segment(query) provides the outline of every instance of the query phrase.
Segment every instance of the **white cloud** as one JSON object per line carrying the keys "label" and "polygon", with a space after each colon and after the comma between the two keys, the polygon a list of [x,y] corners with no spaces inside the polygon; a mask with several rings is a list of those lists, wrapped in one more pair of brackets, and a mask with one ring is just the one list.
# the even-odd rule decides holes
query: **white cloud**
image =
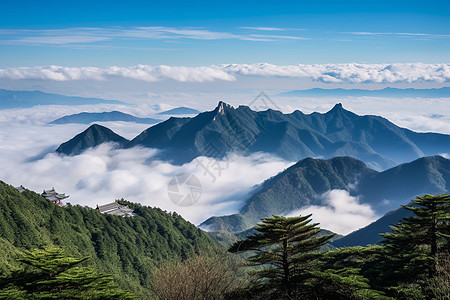
{"label": "white cloud", "polygon": [[320,227],[344,235],[363,227],[378,219],[370,205],[359,203],[358,198],[351,196],[346,190],[330,190],[319,197],[325,205],[321,206],[313,205],[306,207],[288,214],[290,216],[305,215],[312,214],[312,218],[314,222],[320,223]]}
{"label": "white cloud", "polygon": [[262,31],[282,31],[287,30],[283,28],[271,27],[239,27],[242,29],[246,29]]}
{"label": "white cloud", "polygon": [[170,79],[182,82],[201,82],[217,80],[232,81],[235,77],[215,66],[188,67],[180,66],[169,66],[163,65],[157,66],[140,65],[128,67],[117,67],[113,66],[108,68],[86,67],[70,67],[54,66],[32,67],[24,67],[0,69],[0,78],[5,78],[15,80],[29,79],[42,80],[64,81],[85,80],[89,80],[104,81],[112,77],[119,77],[152,82]]}
{"label": "white cloud", "polygon": [[[72,137],[81,130],[82,125],[46,126],[11,125],[0,127],[0,163],[2,167],[1,181],[17,186],[22,185],[37,192],[53,187],[71,196],[66,200],[73,204],[87,205],[93,207],[122,198],[150,206],[156,206],[169,211],[175,211],[194,224],[198,224],[211,216],[236,213],[246,199],[246,195],[255,185],[285,169],[291,164],[276,158],[259,154],[248,157],[233,155],[228,158],[229,167],[218,173],[212,169],[216,177],[215,182],[195,161],[178,167],[165,162],[151,161],[157,150],[145,148],[137,148],[122,150],[114,150],[111,145],[105,144],[77,156],[59,156],[53,152],[58,144]],[[167,193],[167,187],[172,177],[182,173],[191,173],[196,175],[201,182],[203,190],[201,198],[192,207],[180,207],[171,202]],[[219,162],[224,168],[226,163],[219,160]]]}
{"label": "white cloud", "polygon": [[266,35],[256,34],[252,34],[251,37],[262,38],[283,39],[300,40],[308,40],[309,38],[294,36],[276,35]]}
{"label": "white cloud", "polygon": [[340,32],[346,34],[369,36],[373,35],[374,36],[389,35],[396,36],[417,37],[438,38],[446,38],[450,37],[450,35],[446,34],[442,34],[422,33],[418,33],[398,32]]}
{"label": "white cloud", "polygon": [[302,78],[304,77],[319,81],[326,83],[402,83],[425,82],[437,82],[441,83],[450,81],[450,64],[425,64],[421,63],[385,64],[359,64],[355,63],[341,64],[289,65],[282,66],[265,63],[259,64],[234,64],[222,65],[219,67],[228,72],[234,74],[260,76],[272,76]]}
{"label": "white cloud", "polygon": [[[207,29],[194,27],[174,27],[154,26],[152,27],[127,27],[105,28],[69,28],[49,30],[45,29],[26,29],[16,30],[12,29],[4,30],[0,29],[0,43],[6,44],[25,45],[57,45],[80,44],[85,44],[119,40],[129,39],[142,40],[176,40],[183,39],[206,40],[221,40],[226,39],[258,41],[272,41],[268,40],[252,38],[251,35],[228,32],[211,31]],[[283,30],[292,30],[270,27],[254,27],[253,30],[262,30],[266,31]],[[278,39],[292,39],[292,37],[277,36]]]}
{"label": "white cloud", "polygon": [[70,44],[91,43],[110,40],[111,39],[107,37],[95,36],[89,36],[67,35],[62,36],[51,36],[45,37],[47,36],[35,37],[26,37],[18,39],[13,42],[15,44],[40,44],[59,45]]}
{"label": "white cloud", "polygon": [[421,63],[387,64],[360,64],[354,63],[340,64],[290,65],[276,65],[265,63],[258,64],[228,64],[192,67],[159,65],[159,66],[140,65],[127,67],[118,67],[114,66],[106,68],[90,67],[73,67],[51,66],[7,68],[0,69],[0,78],[16,80],[28,79],[61,81],[90,80],[103,81],[113,77],[125,78],[153,82],[169,79],[181,82],[205,82],[218,80],[223,81],[235,81],[237,75],[244,76],[280,77],[297,78],[307,78],[325,83],[348,83],[352,84],[365,83],[406,83],[429,82],[441,83],[450,82],[450,64],[425,64]]}
{"label": "white cloud", "polygon": [[440,153],[439,155],[443,157],[443,158],[450,159],[450,157],[449,153]]}

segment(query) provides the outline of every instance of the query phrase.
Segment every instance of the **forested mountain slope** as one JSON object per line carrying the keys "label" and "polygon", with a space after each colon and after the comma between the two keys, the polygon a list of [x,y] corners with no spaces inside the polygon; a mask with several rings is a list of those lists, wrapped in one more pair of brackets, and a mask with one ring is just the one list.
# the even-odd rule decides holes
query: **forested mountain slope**
{"label": "forested mountain slope", "polygon": [[96,209],[68,205],[64,207],[57,206],[34,192],[27,190],[21,193],[11,186],[0,181],[0,250],[2,254],[0,258],[0,273],[6,273],[18,266],[13,254],[18,250],[40,248],[48,246],[56,246],[62,248],[70,255],[77,257],[91,256],[87,263],[93,266],[100,272],[113,274],[116,281],[121,287],[129,290],[140,297],[149,294],[150,276],[152,270],[163,260],[173,260],[185,258],[199,252],[207,253],[217,248],[216,244],[203,232],[177,214],[171,214],[156,208],[145,207],[137,204],[127,203],[130,207],[134,208],[138,216],[125,218],[116,216],[102,214]]}

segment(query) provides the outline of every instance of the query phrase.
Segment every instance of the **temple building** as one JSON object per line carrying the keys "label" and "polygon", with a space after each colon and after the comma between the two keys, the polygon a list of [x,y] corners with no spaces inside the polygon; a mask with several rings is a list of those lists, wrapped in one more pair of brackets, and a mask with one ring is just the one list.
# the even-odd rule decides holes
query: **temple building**
{"label": "temple building", "polygon": [[60,206],[62,206],[62,200],[69,197],[69,195],[61,194],[56,192],[53,186],[52,189],[48,190],[44,190],[42,194],[40,195],[42,196],[48,200]]}
{"label": "temple building", "polygon": [[14,188],[21,193],[23,193],[25,191],[25,187],[22,186],[24,185],[21,185],[17,187]]}
{"label": "temple building", "polygon": [[107,214],[120,216],[125,217],[131,217],[136,215],[137,214],[133,213],[134,210],[125,205],[123,205],[119,204],[117,200],[115,202],[106,204],[104,205],[97,205],[97,209],[103,214]]}

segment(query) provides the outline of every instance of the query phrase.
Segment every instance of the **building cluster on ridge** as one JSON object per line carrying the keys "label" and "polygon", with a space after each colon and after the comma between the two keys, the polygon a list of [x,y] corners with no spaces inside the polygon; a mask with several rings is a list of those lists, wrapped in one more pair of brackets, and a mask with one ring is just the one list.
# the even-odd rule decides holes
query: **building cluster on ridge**
{"label": "building cluster on ridge", "polygon": [[[117,200],[114,202],[102,205],[97,205],[96,209],[99,210],[100,213],[105,214],[115,215],[123,217],[130,217],[137,216],[133,209],[129,208],[128,206],[119,204]],[[55,204],[61,206],[64,204],[61,201],[69,197],[69,196],[64,193],[60,193],[56,192],[55,188],[53,186],[51,189],[42,191],[41,196],[45,198]],[[14,188],[22,193],[27,189],[21,185]]]}

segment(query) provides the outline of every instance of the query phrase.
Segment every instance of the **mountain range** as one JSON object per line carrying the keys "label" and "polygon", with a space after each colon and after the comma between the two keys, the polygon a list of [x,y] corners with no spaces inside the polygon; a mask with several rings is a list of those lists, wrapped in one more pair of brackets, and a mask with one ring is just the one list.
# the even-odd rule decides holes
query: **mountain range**
{"label": "mountain range", "polygon": [[132,115],[117,111],[112,111],[110,112],[92,113],[84,112],[76,114],[64,116],[53,121],[48,124],[66,124],[70,123],[89,124],[95,122],[120,121],[125,122],[131,122],[145,124],[154,124],[162,121],[158,119],[146,118],[142,118],[136,117]]}
{"label": "mountain range", "polygon": [[446,98],[450,97],[450,87],[426,89],[417,89],[411,88],[403,89],[386,87],[386,88],[377,90],[357,89],[326,89],[316,88],[304,90],[296,90],[282,93],[278,96],[305,97],[361,97],[365,96],[395,98],[409,97],[432,98]]}
{"label": "mountain range", "polygon": [[[450,135],[434,133],[417,133],[407,129],[401,128],[381,117],[368,115],[360,116],[344,109],[341,104],[337,104],[327,113],[319,113],[305,114],[298,110],[288,114],[273,110],[255,111],[246,106],[233,107],[221,101],[213,111],[203,112],[192,118],[171,118],[148,128],[139,135],[123,146],[127,148],[137,146],[161,149],[158,158],[177,164],[189,162],[200,155],[221,159],[231,152],[238,152],[245,155],[258,152],[266,152],[290,161],[296,161],[308,157],[317,157],[326,158],[338,156],[350,156],[361,160],[373,169],[382,170],[425,156],[447,153],[450,148]],[[98,145],[99,141],[92,140],[90,144],[86,143],[83,148],[78,148],[74,151],[67,147],[63,154],[76,154],[85,149]]]}
{"label": "mountain range", "polygon": [[70,106],[79,105],[104,104],[115,104],[128,105],[124,102],[115,100],[108,100],[96,98],[88,98],[71,96],[67,96],[37,91],[13,91],[0,89],[0,109],[23,108],[27,108],[40,105],[72,105]]}
{"label": "mountain range", "polygon": [[361,204],[369,204],[378,215],[382,215],[407,203],[418,195],[429,194],[444,194],[450,192],[450,161],[440,156],[432,156],[418,159],[412,162],[403,164],[385,171],[379,172],[369,168],[362,162],[350,157],[336,157],[328,160],[308,158],[300,161],[277,175],[263,182],[245,202],[238,214],[210,218],[201,224],[200,227],[211,231],[224,231],[239,232],[253,227],[262,218],[274,215],[285,215],[310,205],[327,206],[322,196],[326,192],[333,190],[344,190],[358,199]]}

